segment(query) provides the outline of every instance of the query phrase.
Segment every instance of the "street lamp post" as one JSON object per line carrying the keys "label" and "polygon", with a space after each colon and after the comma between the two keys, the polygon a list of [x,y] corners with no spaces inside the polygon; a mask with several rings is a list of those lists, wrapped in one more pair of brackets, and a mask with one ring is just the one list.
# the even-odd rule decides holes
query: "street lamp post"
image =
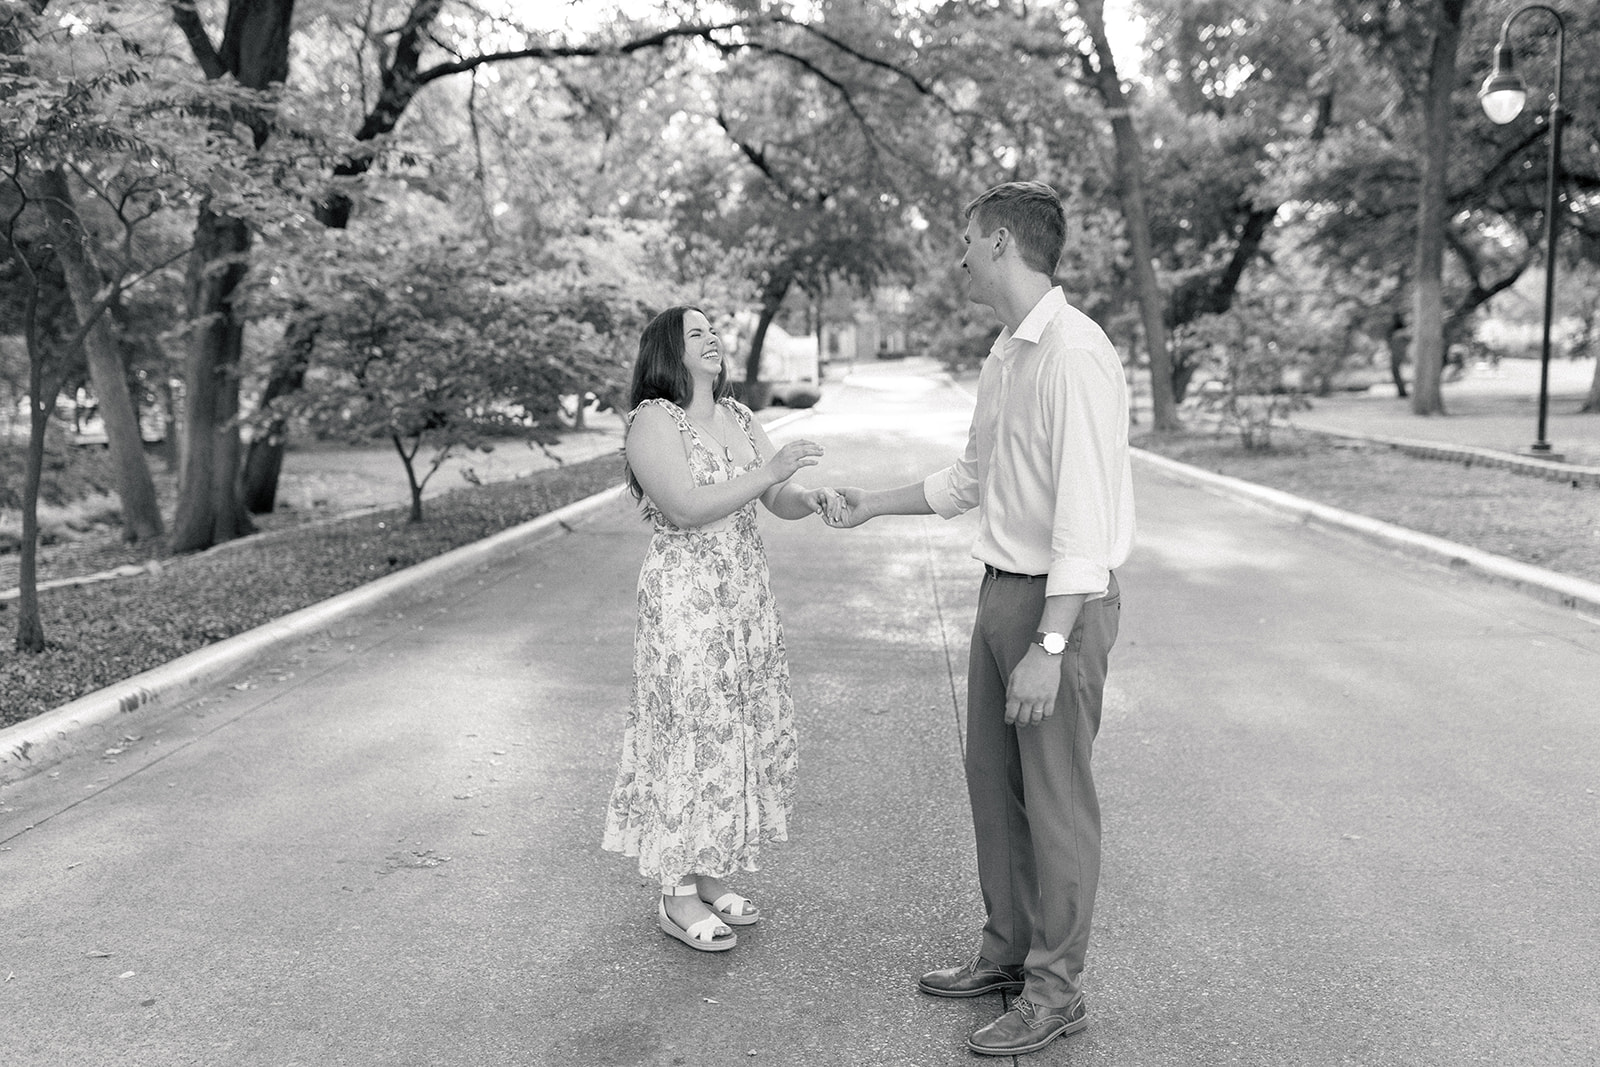
{"label": "street lamp post", "polygon": [[1541,4],[1526,4],[1505,18],[1496,48],[1493,71],[1479,90],[1480,101],[1489,119],[1497,124],[1508,124],[1521,113],[1528,94],[1522,78],[1516,73],[1508,34],[1513,22],[1523,14],[1534,11],[1544,12],[1554,19],[1557,27],[1557,54],[1555,88],[1549,115],[1549,155],[1545,217],[1545,282],[1537,440],[1530,447],[1531,454],[1557,460],[1546,437],[1548,386],[1556,261],[1562,123],[1562,90],[1564,70],[1565,26],[1560,14],[1551,7]]}

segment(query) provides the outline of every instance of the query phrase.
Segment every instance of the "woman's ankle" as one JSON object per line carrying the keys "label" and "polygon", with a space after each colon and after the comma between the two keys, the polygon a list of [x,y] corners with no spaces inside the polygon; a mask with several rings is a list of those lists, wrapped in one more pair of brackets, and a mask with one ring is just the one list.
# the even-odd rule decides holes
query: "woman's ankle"
{"label": "woman's ankle", "polygon": [[720,877],[705,875],[697,875],[695,881],[697,890],[703,899],[715,899],[729,891],[728,886]]}

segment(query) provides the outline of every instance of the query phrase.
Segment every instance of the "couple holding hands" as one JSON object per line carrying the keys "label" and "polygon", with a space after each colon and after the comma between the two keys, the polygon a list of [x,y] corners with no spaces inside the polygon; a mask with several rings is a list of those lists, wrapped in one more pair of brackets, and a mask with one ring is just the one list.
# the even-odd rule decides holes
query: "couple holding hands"
{"label": "couple holding hands", "polygon": [[633,375],[626,451],[628,483],[655,529],[639,578],[633,692],[601,846],[637,858],[642,875],[660,881],[660,930],[699,951],[727,951],[762,912],[723,881],[739,870],[754,870],[762,842],[786,839],[796,784],[797,746],[783,638],[756,522],[756,500],[785,520],[816,514],[840,529],[884,515],[980,513],[973,555],[985,568],[970,651],[966,767],[985,917],[980,946],[970,961],[921,975],[919,990],[941,998],[1012,992],[1012,1008],[968,1038],[971,1051],[998,1056],[1033,1052],[1088,1025],[1081,983],[1099,867],[1101,819],[1089,765],[1121,603],[1114,572],[1130,554],[1134,528],[1126,385],[1120,360],[1101,328],[1069,303],[1051,280],[1066,238],[1063,208],[1047,184],[1017,181],[993,187],[967,205],[964,260],[971,301],[991,308],[1004,327],[984,364],[966,448],[956,462],[921,481],[886,490],[804,488],[794,475],[817,462],[822,447],[803,439],[776,449],[749,410],[728,397],[723,355],[707,315],[692,307],[670,308],[645,327]]}

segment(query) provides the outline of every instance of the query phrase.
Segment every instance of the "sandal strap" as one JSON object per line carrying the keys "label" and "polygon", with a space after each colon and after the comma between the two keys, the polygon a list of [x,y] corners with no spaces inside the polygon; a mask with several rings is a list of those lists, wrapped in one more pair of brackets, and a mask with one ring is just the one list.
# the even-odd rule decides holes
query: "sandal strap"
{"label": "sandal strap", "polygon": [[751,901],[737,893],[730,891],[713,901],[711,906],[717,911],[737,916],[747,915],[755,910]]}
{"label": "sandal strap", "polygon": [[732,933],[721,921],[714,916],[709,916],[684,928],[686,934],[692,939],[707,943],[715,942],[718,938],[719,932],[725,936]]}
{"label": "sandal strap", "polygon": [[697,895],[698,891],[697,884],[693,882],[686,884],[677,884],[670,886],[662,886],[662,892],[663,896],[672,896],[676,897],[683,896]]}

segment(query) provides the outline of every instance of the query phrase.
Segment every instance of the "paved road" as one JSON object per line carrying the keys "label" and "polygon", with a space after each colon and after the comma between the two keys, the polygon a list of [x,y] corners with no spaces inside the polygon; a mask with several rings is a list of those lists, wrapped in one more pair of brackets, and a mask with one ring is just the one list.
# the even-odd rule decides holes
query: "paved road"
{"label": "paved road", "polygon": [[[628,685],[634,580],[648,532],[620,505],[559,540],[401,614],[350,624],[191,703],[130,724],[121,752],[88,752],[0,792],[0,1045],[6,1065],[756,1065],[928,1067],[972,1062],[962,1038],[999,1010],[999,998],[945,1003],[918,996],[911,976],[970,952],[980,914],[960,766],[965,635],[975,592],[970,520],[896,519],[841,533],[812,522],[764,524],[788,634],[803,741],[803,797],[793,839],[744,883],[769,917],[726,956],[696,956],[654,931],[652,892],[626,862],[596,849]],[[1107,818],[1107,851],[1089,981],[1093,1026],[1025,1062],[1099,1065],[1592,1064],[1600,1047],[1597,865],[1600,627],[1571,612],[1315,531],[1139,471],[1140,549],[1123,574],[1126,614],[1096,766]],[[826,477],[880,486],[941,464],[961,442],[969,403],[957,390],[872,364],[789,429],[827,442]]]}

